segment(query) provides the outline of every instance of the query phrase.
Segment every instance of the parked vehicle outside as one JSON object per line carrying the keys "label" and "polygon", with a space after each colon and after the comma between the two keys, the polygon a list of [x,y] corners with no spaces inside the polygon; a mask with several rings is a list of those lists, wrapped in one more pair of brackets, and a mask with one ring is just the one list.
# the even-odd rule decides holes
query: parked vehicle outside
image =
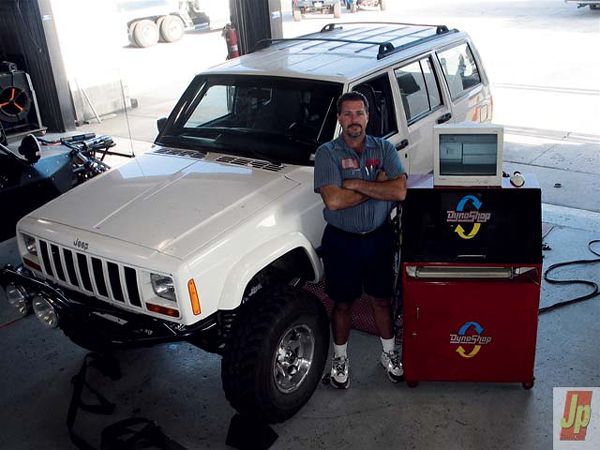
{"label": "parked vehicle outside", "polygon": [[292,0],[292,13],[295,21],[300,21],[304,15],[310,13],[333,14],[334,18],[341,18],[341,5],[340,0],[320,0],[316,1],[310,0]]}
{"label": "parked vehicle outside", "polygon": [[563,0],[568,4],[576,4],[579,8],[588,6],[592,10],[596,10],[600,9],[600,1],[598,0]]}
{"label": "parked vehicle outside", "polygon": [[178,41],[183,37],[186,30],[201,29],[207,29],[212,30],[221,29],[230,21],[229,12],[229,5],[228,0],[119,0],[116,5],[121,18],[126,24],[130,43],[134,46],[143,48],[152,46],[160,41],[169,43]]}

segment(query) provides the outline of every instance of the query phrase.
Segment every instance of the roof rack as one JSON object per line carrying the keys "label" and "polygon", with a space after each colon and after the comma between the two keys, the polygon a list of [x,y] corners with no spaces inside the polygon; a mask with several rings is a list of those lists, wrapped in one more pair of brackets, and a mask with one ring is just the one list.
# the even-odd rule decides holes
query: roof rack
{"label": "roof rack", "polygon": [[357,21],[353,22],[347,22],[329,23],[324,26],[319,32],[325,32],[332,31],[336,29],[343,29],[343,25],[392,25],[415,26],[427,27],[436,28],[440,27],[448,29],[446,25],[432,24],[411,23],[399,22],[385,22],[363,21]]}
{"label": "roof rack", "polygon": [[[435,28],[435,34],[418,39],[396,47],[390,41],[372,41],[337,38],[315,37],[299,37],[293,38],[263,39],[257,42],[254,51],[262,49],[273,44],[285,42],[301,42],[305,41],[312,42],[339,42],[345,44],[361,44],[369,46],[379,46],[377,57],[378,61],[400,51],[401,51],[441,37],[448,34],[458,32],[458,29],[450,29],[445,25],[416,24],[408,23],[386,22],[344,22],[343,25],[361,25],[368,24],[418,26]],[[327,33],[339,29],[344,29],[339,24],[331,23],[324,26],[319,33]],[[402,36],[403,37],[419,32],[418,31]]]}

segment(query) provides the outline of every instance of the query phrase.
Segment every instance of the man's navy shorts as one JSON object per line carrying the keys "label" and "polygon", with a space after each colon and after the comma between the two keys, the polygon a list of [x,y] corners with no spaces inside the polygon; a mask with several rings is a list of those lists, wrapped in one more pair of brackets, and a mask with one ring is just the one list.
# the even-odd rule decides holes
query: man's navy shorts
{"label": "man's navy shorts", "polygon": [[326,226],[322,241],[323,258],[325,269],[326,294],[335,302],[351,302],[360,297],[363,292],[374,297],[383,298],[390,298],[393,291],[394,234],[390,225],[386,223],[379,228],[367,234],[358,234],[346,232],[331,225]]}

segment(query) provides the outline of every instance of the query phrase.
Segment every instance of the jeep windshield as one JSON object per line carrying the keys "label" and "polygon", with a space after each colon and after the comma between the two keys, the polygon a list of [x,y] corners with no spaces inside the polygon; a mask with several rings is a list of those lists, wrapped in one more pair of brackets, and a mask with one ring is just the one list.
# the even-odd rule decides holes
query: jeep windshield
{"label": "jeep windshield", "polygon": [[210,151],[262,159],[276,163],[312,164],[311,156],[319,145],[332,139],[336,124],[336,101],[342,90],[342,84],[308,80],[246,75],[212,75],[196,77],[171,114],[163,130],[157,139],[157,144],[201,151]]}

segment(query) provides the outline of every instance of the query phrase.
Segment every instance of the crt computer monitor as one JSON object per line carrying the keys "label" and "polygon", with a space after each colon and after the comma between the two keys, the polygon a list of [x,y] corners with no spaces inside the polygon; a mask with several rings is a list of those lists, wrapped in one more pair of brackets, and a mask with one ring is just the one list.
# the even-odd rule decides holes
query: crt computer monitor
{"label": "crt computer monitor", "polygon": [[464,123],[436,125],[433,131],[434,143],[434,186],[502,186],[503,134],[503,126],[486,123],[462,122]]}

